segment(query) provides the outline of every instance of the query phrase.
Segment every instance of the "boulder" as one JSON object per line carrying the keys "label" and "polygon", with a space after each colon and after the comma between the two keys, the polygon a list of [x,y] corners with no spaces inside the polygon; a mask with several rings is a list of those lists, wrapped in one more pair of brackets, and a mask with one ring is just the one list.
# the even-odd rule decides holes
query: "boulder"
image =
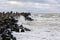
{"label": "boulder", "polygon": [[23,25],[20,25],[19,28],[22,29],[24,28]]}
{"label": "boulder", "polygon": [[24,29],[21,29],[21,32],[25,32]]}
{"label": "boulder", "polygon": [[26,31],[32,31],[30,29],[26,28],[23,29]]}
{"label": "boulder", "polygon": [[24,15],[22,16],[26,17],[30,15],[32,14],[30,13],[26,13],[22,12],[21,15]]}
{"label": "boulder", "polygon": [[29,17],[25,17],[25,20],[33,21],[33,19]]}

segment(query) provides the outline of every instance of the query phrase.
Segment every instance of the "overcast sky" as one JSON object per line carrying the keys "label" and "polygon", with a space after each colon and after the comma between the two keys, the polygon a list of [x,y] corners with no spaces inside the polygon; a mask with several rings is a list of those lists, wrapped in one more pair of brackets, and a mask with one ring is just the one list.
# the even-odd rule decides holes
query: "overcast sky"
{"label": "overcast sky", "polygon": [[6,11],[4,12],[9,11],[13,11],[17,12],[15,11],[20,12],[33,12],[36,13],[34,12],[39,13],[48,13],[46,12],[51,13],[60,13],[60,0],[0,0],[0,11]]}

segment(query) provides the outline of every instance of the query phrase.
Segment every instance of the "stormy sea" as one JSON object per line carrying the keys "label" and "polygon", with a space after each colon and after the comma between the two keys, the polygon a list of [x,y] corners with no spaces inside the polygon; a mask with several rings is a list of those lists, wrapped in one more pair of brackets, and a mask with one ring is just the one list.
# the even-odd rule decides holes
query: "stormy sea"
{"label": "stormy sea", "polygon": [[12,33],[14,37],[16,37],[17,40],[60,40],[60,14],[53,14],[55,13],[51,14],[47,14],[49,13],[43,14],[31,13],[31,16],[28,16],[35,20],[31,21],[25,20],[26,19],[22,16],[20,16],[17,18],[15,19],[18,19],[18,23],[16,24],[21,25],[22,23],[23,26],[30,29],[32,31],[19,32],[14,32]]}

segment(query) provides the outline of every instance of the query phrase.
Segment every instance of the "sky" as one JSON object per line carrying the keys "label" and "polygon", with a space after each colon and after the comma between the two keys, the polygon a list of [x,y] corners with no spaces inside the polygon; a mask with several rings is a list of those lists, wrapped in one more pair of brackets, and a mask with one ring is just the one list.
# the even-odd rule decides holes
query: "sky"
{"label": "sky", "polygon": [[3,12],[4,11],[5,12],[9,11],[20,12],[27,12],[40,13],[60,13],[60,0],[0,0],[0,11]]}

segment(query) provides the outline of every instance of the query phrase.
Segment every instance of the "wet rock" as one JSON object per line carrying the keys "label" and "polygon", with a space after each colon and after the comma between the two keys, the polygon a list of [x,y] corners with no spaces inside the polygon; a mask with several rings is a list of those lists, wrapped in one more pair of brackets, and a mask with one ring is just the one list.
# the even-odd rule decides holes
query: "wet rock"
{"label": "wet rock", "polygon": [[13,40],[16,40],[16,37],[14,37]]}
{"label": "wet rock", "polygon": [[33,19],[28,16],[32,14],[30,13],[26,13],[22,12],[21,15],[25,17],[25,20],[33,21]]}
{"label": "wet rock", "polygon": [[32,14],[30,13],[26,13],[22,12],[21,15],[25,16],[23,17],[27,17]]}
{"label": "wet rock", "polygon": [[5,37],[1,40],[11,40],[10,37]]}
{"label": "wet rock", "polygon": [[[12,40],[10,39],[15,40],[17,39],[14,37],[13,36],[11,33],[13,32],[11,31],[19,32],[19,29],[21,29],[21,32],[30,31],[30,29],[22,27],[24,26],[22,25],[18,26],[17,22],[19,21],[17,20],[12,16],[12,12],[6,12],[8,13],[4,14],[3,15],[0,19],[1,19],[0,22],[0,34],[3,34],[1,35],[2,39],[3,40]],[[33,19],[27,16],[32,15],[29,13],[23,13],[20,15],[23,15],[26,19],[27,20],[33,21],[31,20]],[[9,13],[11,14],[8,14]],[[16,16],[16,15],[15,14],[15,16]]]}
{"label": "wet rock", "polygon": [[19,26],[22,32],[27,31],[31,31],[31,30],[25,27],[22,26],[24,25],[21,25]]}
{"label": "wet rock", "polygon": [[11,30],[9,29],[7,29],[2,33],[1,38],[2,36],[2,40],[12,40],[10,39],[15,40],[16,40],[16,37],[15,39],[11,33]]}
{"label": "wet rock", "polygon": [[6,29],[2,34],[2,36],[1,34],[2,40],[8,40],[9,39],[10,40],[11,36],[11,30]]}
{"label": "wet rock", "polygon": [[25,17],[25,20],[33,21],[33,19],[29,17]]}
{"label": "wet rock", "polygon": [[3,27],[1,27],[0,30],[0,34],[2,34],[4,32],[5,28]]}
{"label": "wet rock", "polygon": [[24,28],[23,25],[20,25],[19,28],[22,29]]}
{"label": "wet rock", "polygon": [[23,29],[26,31],[32,31],[30,29],[26,28]]}
{"label": "wet rock", "polygon": [[25,32],[24,29],[21,29],[21,32]]}

